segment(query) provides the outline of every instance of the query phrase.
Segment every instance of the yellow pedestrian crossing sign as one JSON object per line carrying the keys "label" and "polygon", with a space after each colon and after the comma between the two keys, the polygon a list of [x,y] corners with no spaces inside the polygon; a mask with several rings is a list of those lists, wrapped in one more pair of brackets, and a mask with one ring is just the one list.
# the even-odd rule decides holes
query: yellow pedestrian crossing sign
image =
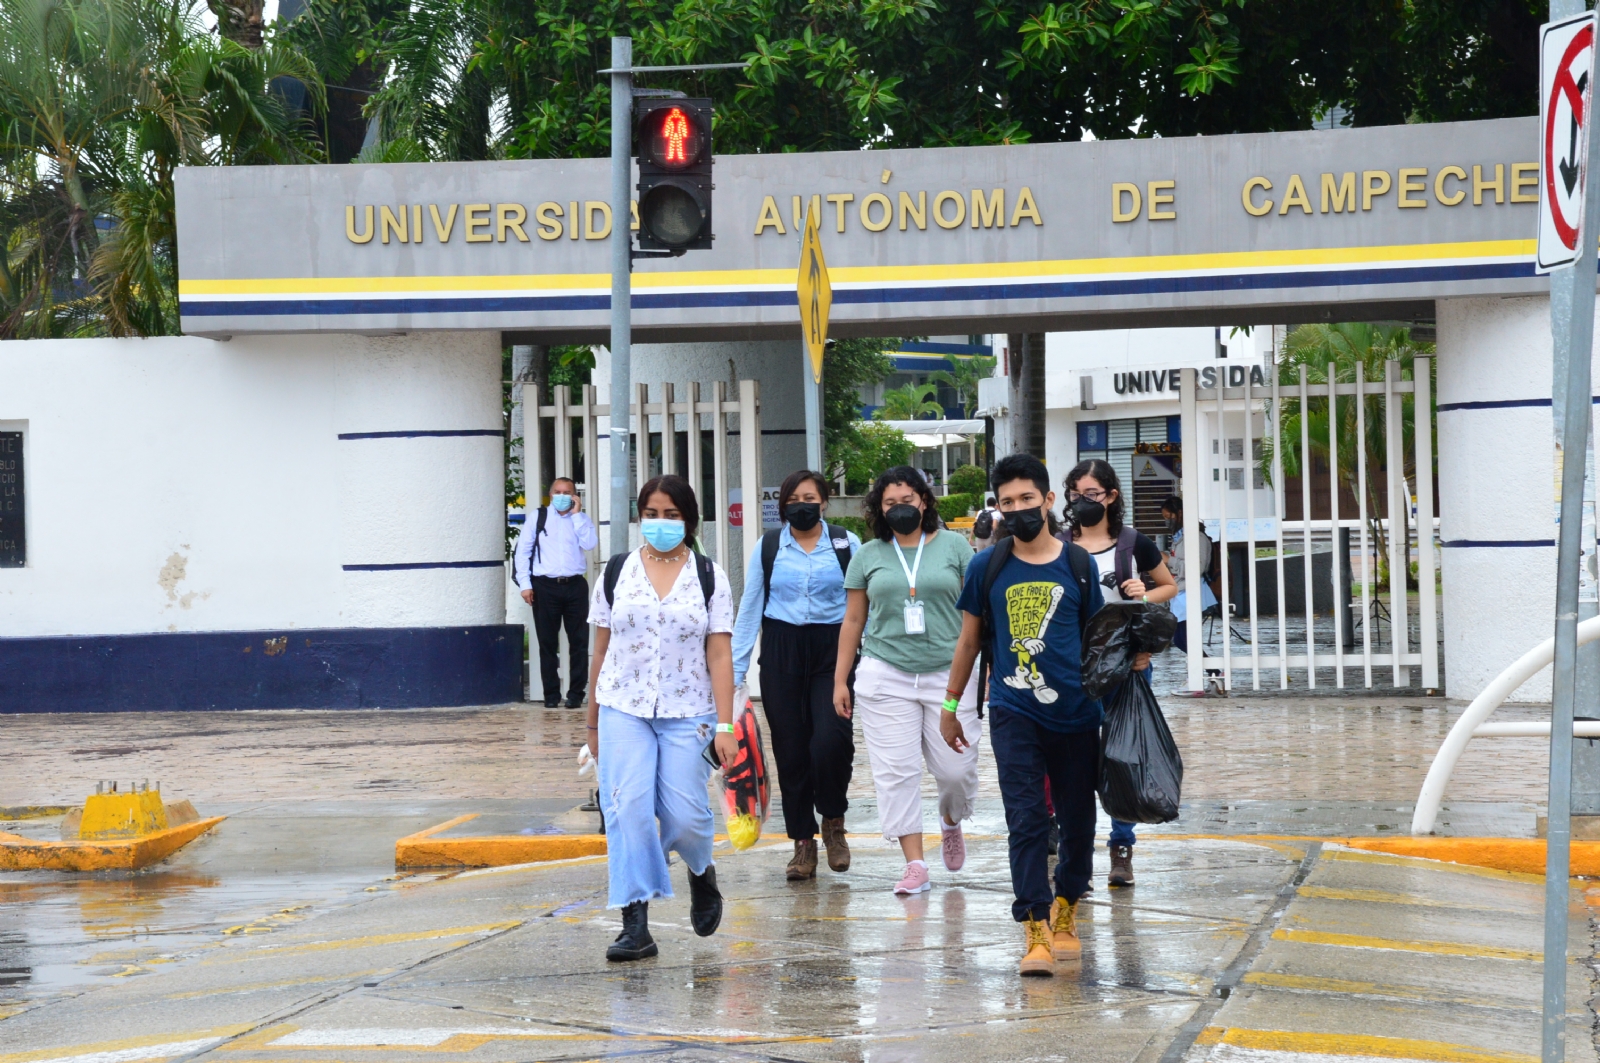
{"label": "yellow pedestrian crossing sign", "polygon": [[821,245],[816,205],[814,201],[807,211],[798,276],[797,288],[802,327],[815,383],[821,383],[823,360],[831,302],[831,286]]}

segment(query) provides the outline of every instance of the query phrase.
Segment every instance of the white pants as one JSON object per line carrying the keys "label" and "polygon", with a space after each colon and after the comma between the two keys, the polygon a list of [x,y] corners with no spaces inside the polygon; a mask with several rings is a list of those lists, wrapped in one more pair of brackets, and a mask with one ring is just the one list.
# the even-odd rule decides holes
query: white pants
{"label": "white pants", "polygon": [[855,700],[869,754],[883,835],[891,843],[906,835],[923,834],[921,787],[924,761],[935,778],[942,820],[957,823],[971,815],[978,786],[978,749],[983,729],[976,707],[976,669],[969,679],[957,714],[970,745],[964,753],[955,753],[941,736],[940,726],[949,675],[948,670],[916,674],[903,672],[879,660],[863,656],[858,665],[855,684]]}

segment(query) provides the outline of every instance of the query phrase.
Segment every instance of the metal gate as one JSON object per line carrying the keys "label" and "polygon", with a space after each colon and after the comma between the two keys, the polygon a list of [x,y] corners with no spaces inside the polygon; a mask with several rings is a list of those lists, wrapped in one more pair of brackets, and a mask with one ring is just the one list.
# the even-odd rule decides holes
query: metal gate
{"label": "metal gate", "polygon": [[[1269,384],[1254,384],[1248,371],[1241,386],[1198,389],[1196,369],[1182,369],[1183,570],[1185,574],[1188,689],[1205,690],[1208,669],[1219,669],[1222,688],[1234,689],[1239,671],[1248,671],[1250,689],[1261,689],[1263,672],[1287,690],[1292,669],[1308,689],[1318,686],[1318,669],[1332,669],[1332,684],[1343,689],[1349,672],[1358,673],[1363,687],[1373,687],[1375,669],[1390,669],[1394,687],[1411,686],[1412,668],[1420,668],[1420,689],[1439,689],[1430,358],[1415,358],[1412,379],[1402,379],[1400,361],[1385,362],[1383,380],[1366,380],[1364,365],[1357,363],[1354,381],[1337,382],[1334,364],[1328,366],[1327,383],[1308,384],[1301,365],[1297,384],[1281,389],[1275,367]],[[1208,620],[1196,606],[1201,600],[1200,529],[1213,516],[1219,533],[1214,541],[1221,568],[1212,628],[1220,630],[1221,651],[1202,658]],[[1418,638],[1412,643],[1407,582],[1411,525],[1405,470],[1402,396],[1414,395],[1415,524]],[[1381,397],[1386,495],[1383,518],[1368,513],[1368,399]],[[1355,513],[1340,512],[1340,411],[1355,401]],[[1374,637],[1381,615],[1371,537],[1375,520],[1388,538],[1388,636]],[[1316,542],[1328,535],[1328,591],[1334,617],[1330,632],[1317,632]],[[1283,445],[1296,446],[1300,455],[1301,521],[1286,522]],[[1330,518],[1312,520],[1313,445],[1325,445]],[[1246,603],[1234,601],[1229,540],[1244,544]],[[1259,476],[1272,491],[1271,533],[1260,537],[1254,480]],[[1259,582],[1264,561],[1275,585],[1276,623],[1263,625]],[[1299,440],[1284,440],[1282,399],[1297,399],[1301,413]],[[1291,636],[1291,622],[1288,581],[1298,581],[1305,629]],[[1314,439],[1305,411],[1324,398],[1328,409],[1326,434]],[[1243,483],[1244,514],[1229,513],[1228,496],[1235,479]],[[1346,599],[1360,608],[1359,637],[1341,610]],[[1348,547],[1341,553],[1346,533],[1359,541],[1358,556],[1347,577]],[[1202,418],[1214,410],[1217,429],[1204,432]],[[1236,636],[1248,644],[1247,656],[1233,647]],[[1241,436],[1231,435],[1229,421],[1245,425]],[[1241,440],[1238,457],[1230,453],[1231,443]],[[1260,438],[1252,430],[1257,418],[1263,424]],[[1286,558],[1286,547],[1301,551]]]}
{"label": "metal gate", "polygon": [[[651,402],[649,384],[636,384],[636,398],[629,408],[629,428],[639,442],[635,462],[636,486],[651,478],[651,428],[660,431],[660,472],[681,474],[694,486],[702,509],[702,535],[709,531],[711,554],[732,576],[744,566],[730,563],[730,486],[741,487],[742,537],[736,547],[739,558],[748,557],[762,533],[760,398],[758,380],[739,380],[736,398],[728,398],[723,380],[708,384],[709,398],[702,398],[702,384],[689,383],[681,400],[673,383],[657,384],[657,399]],[[544,456],[543,433],[535,427],[548,419],[555,422],[553,464],[555,477],[573,477],[575,468],[574,435],[580,440],[586,482],[578,485],[588,511],[598,515],[609,512],[609,499],[600,497],[595,487],[607,482],[598,465],[609,455],[600,448],[599,418],[610,418],[611,405],[598,402],[595,385],[582,385],[580,402],[572,403],[567,385],[553,387],[553,402],[538,406],[535,419],[531,403],[524,407],[524,461],[529,513],[536,507]],[[711,441],[713,490],[703,498],[703,457],[697,438],[709,428]],[[740,438],[738,483],[730,485],[728,459],[728,436]],[[678,468],[677,441],[682,434],[689,437],[685,468]],[[590,554],[590,575],[599,562],[599,546]],[[522,403],[522,385],[516,400]]]}

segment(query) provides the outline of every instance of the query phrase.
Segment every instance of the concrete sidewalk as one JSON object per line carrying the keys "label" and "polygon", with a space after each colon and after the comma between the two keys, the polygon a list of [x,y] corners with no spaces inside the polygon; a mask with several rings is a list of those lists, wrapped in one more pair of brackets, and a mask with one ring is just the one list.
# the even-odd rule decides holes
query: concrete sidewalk
{"label": "concrete sidewalk", "polygon": [[[895,899],[899,854],[878,840],[863,749],[852,793],[853,869],[794,886],[784,881],[785,841],[717,857],[728,909],[721,931],[707,940],[689,933],[685,899],[651,906],[661,956],[632,966],[603,961],[618,918],[604,909],[604,858],[478,872],[394,874],[395,839],[472,811],[500,829],[544,830],[563,820],[585,794],[572,761],[583,730],[579,713],[519,707],[419,713],[257,713],[4,718],[8,754],[0,805],[77,801],[97,778],[161,779],[167,792],[230,819],[153,870],[123,875],[0,874],[0,1063],[136,1063],[161,1060],[571,1060],[643,1055],[670,1060],[1038,1060],[1254,1063],[1339,1057],[1533,1063],[1538,1053],[1542,883],[1534,877],[1343,849],[1318,838],[1404,832],[1415,787],[1458,706],[1386,700],[1349,702],[1170,701],[1167,706],[1188,767],[1184,816],[1162,829],[1141,829],[1135,889],[1107,892],[1102,846],[1080,964],[1050,980],[1019,980],[1020,931],[1012,921],[1003,824],[988,755],[966,868],[953,875],[936,866],[931,895]],[[1537,741],[1475,742],[1447,809],[1456,833],[1530,835],[1542,785]],[[1573,890],[1569,1059],[1591,1060],[1593,933],[1583,890]],[[1225,836],[1270,831],[1305,839],[1263,842]]]}

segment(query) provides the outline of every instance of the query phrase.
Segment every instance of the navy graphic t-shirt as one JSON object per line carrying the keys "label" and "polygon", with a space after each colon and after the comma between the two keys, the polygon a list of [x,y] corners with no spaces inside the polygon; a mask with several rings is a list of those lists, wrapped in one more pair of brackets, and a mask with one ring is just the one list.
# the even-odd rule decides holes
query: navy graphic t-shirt
{"label": "navy graphic t-shirt", "polygon": [[[1045,565],[1032,564],[1012,556],[1000,571],[991,590],[990,607],[994,630],[994,644],[990,649],[993,670],[989,688],[990,702],[1030,717],[1041,726],[1063,734],[1098,730],[1103,712],[1099,701],[1087,697],[1082,690],[1079,590],[1064,547],[1056,560]],[[981,617],[980,593],[990,551],[986,549],[971,560],[957,608]],[[1091,582],[1088,613],[1092,615],[1105,603],[1098,584]]]}

